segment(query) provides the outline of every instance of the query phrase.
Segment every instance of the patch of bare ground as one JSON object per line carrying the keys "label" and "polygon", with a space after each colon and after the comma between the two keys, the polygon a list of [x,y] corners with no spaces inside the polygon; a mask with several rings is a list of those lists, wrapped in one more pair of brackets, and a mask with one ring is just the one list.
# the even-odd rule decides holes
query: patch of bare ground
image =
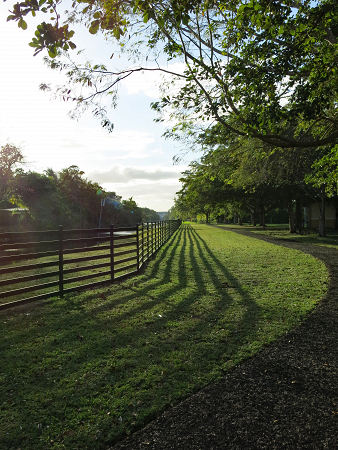
{"label": "patch of bare ground", "polygon": [[237,229],[232,231],[279,245],[301,250],[323,261],[328,267],[330,274],[330,283],[326,297],[297,329],[287,334],[256,356],[244,362],[223,378],[169,410],[145,427],[111,448],[119,450],[154,449],[158,450],[183,449],[187,450],[242,449],[338,449],[338,259],[338,251],[334,249],[295,242],[262,235],[258,236],[250,231]]}

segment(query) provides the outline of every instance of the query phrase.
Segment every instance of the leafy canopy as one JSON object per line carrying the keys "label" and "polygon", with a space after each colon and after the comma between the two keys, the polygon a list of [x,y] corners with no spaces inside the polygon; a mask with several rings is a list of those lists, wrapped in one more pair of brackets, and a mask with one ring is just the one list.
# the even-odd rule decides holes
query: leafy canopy
{"label": "leafy canopy", "polygon": [[[177,57],[185,63],[185,72],[176,74],[181,80],[178,90],[165,90],[161,99],[152,106],[161,114],[169,110],[181,128],[188,121],[216,121],[228,130],[240,135],[253,137],[273,146],[286,147],[316,147],[336,142],[338,135],[337,98],[338,10],[335,0],[231,0],[227,1],[207,0],[184,1],[172,0],[157,1],[141,0],[78,0],[74,1],[65,21],[61,23],[59,11],[61,0],[26,0],[14,5],[8,20],[15,20],[21,28],[26,29],[25,15],[41,12],[54,17],[39,25],[30,45],[35,48],[35,54],[46,48],[51,59],[75,47],[72,23],[78,21],[85,23],[90,33],[104,32],[108,38],[119,40],[122,48],[130,50],[133,55],[149,57],[150,51],[160,52],[169,60]],[[102,65],[80,67],[72,63],[61,66],[67,69],[71,82],[80,83],[94,89],[87,96],[77,95],[67,88],[62,95],[77,101],[81,106],[89,104],[102,93],[112,92],[120,80],[137,70],[163,70],[159,67],[149,67],[110,72]],[[59,68],[61,63],[50,61],[52,67]],[[102,115],[102,110],[96,105],[95,113]],[[103,119],[104,127],[111,125]],[[140,52],[144,43],[144,55]]]}

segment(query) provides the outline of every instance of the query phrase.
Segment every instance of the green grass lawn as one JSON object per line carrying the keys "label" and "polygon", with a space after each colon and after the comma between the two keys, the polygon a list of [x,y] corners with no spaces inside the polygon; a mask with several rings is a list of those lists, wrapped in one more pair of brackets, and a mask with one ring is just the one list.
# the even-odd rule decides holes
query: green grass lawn
{"label": "green grass lawn", "polygon": [[290,233],[289,228],[287,224],[268,224],[264,230],[262,227],[255,227],[246,224],[241,226],[238,225],[218,224],[216,225],[226,229],[246,229],[257,234],[263,234],[274,237],[291,240],[302,243],[309,243],[315,245],[337,248],[338,246],[338,230],[327,228],[326,231],[326,237],[318,237],[318,230],[305,228],[303,229],[301,234],[297,233]]}
{"label": "green grass lawn", "polygon": [[299,324],[323,297],[327,289],[328,275],[325,265],[309,255],[204,225],[184,225],[161,249],[147,267],[144,274],[115,285],[53,299],[19,309],[0,312],[0,449],[61,449],[80,450],[105,449],[132,431],[142,426],[165,410],[223,375],[244,359],[256,354],[266,345]]}

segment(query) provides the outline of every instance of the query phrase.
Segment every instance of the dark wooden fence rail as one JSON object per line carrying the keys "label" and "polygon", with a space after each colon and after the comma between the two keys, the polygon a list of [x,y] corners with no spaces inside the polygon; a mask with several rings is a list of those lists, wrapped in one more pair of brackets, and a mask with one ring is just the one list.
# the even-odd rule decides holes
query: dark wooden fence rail
{"label": "dark wooden fence rail", "polygon": [[[112,225],[108,228],[103,229],[75,230],[64,230],[60,225],[59,230],[49,231],[19,232],[0,234],[0,310],[53,296],[62,296],[66,293],[74,291],[80,288],[90,288],[138,274],[145,263],[175,232],[181,224],[181,220],[172,220],[149,223],[143,223],[134,227],[124,227],[116,228]],[[26,296],[33,292],[33,296]]]}

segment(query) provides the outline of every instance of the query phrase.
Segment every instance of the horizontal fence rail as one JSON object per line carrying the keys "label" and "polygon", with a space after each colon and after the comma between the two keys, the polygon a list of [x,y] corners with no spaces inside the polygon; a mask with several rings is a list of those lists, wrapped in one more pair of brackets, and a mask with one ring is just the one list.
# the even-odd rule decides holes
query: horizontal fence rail
{"label": "horizontal fence rail", "polygon": [[49,231],[17,232],[0,233],[0,309],[6,308],[54,296],[60,296],[78,289],[95,287],[105,283],[111,283],[139,273],[141,268],[158,249],[174,234],[181,224],[180,220],[164,221],[139,224],[133,227],[124,227],[116,228],[112,225],[108,228],[82,230],[64,230],[60,225],[58,230]]}

